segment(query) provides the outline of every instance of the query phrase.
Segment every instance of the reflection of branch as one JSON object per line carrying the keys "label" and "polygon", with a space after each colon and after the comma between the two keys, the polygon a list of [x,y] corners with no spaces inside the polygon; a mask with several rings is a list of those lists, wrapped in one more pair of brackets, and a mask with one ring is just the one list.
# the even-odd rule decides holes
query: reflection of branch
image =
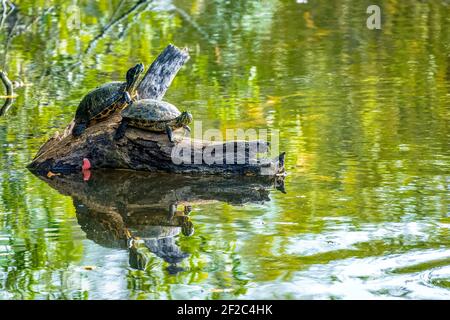
{"label": "reflection of branch", "polygon": [[13,34],[18,24],[18,19],[16,19],[13,24],[9,33],[6,39],[6,42],[4,48],[2,68],[4,68],[6,67],[8,51],[10,46],[11,41],[13,38]]}
{"label": "reflection of branch", "polygon": [[0,24],[0,29],[3,28],[4,22],[7,17],[8,13],[6,1],[4,0],[2,0],[2,18]]}
{"label": "reflection of branch", "polygon": [[[41,15],[37,16],[29,23],[25,25],[20,25],[24,19],[19,17],[14,19],[14,22],[11,27],[8,35],[6,39],[6,42],[4,51],[2,67],[5,68],[7,60],[7,55],[10,44],[13,38],[25,32],[29,31],[32,26],[39,21],[39,18],[41,18],[45,16],[53,10],[52,6],[49,8],[45,9]],[[13,8],[8,15],[14,10]]]}
{"label": "reflection of branch", "polygon": [[147,11],[151,4],[151,2],[150,2],[147,7],[139,12],[134,16],[133,15],[132,22],[127,24],[126,24],[120,32],[117,37],[118,39],[122,39],[125,34],[128,30],[130,26],[137,22],[140,16],[143,12]]}
{"label": "reflection of branch", "polygon": [[0,71],[0,79],[5,87],[6,91],[6,94],[9,96],[13,96],[13,88],[12,83],[7,76],[6,72]]}
{"label": "reflection of branch", "polygon": [[7,97],[3,106],[1,107],[0,112],[0,116],[2,116],[7,112],[10,107],[12,103],[12,98],[14,93],[12,84],[8,77],[6,73],[2,71],[0,71],[0,78],[6,89],[6,91]]}
{"label": "reflection of branch", "polygon": [[[102,30],[99,34],[92,39],[88,45],[88,46],[84,52],[84,55],[89,54],[91,50],[95,47],[98,41],[99,40],[105,36],[111,28],[117,24],[122,21],[130,15],[135,11],[141,7],[144,3],[148,2],[148,0],[139,0],[136,4],[120,16],[110,21]],[[114,12],[113,17],[115,14]]]}
{"label": "reflection of branch", "polygon": [[211,38],[209,34],[198,25],[197,23],[187,12],[180,8],[176,7],[174,7],[174,11],[175,11],[186,21],[190,24],[191,24],[194,29],[206,40],[210,43],[210,44],[215,45],[217,44],[215,40]]}
{"label": "reflection of branch", "polygon": [[113,19],[122,7],[124,3],[125,0],[121,0],[120,2],[114,11],[110,18],[111,19]]}
{"label": "reflection of branch", "polygon": [[45,16],[51,12],[52,10],[53,12],[53,7],[50,7],[46,9],[42,12],[42,15],[39,15],[34,18],[30,23],[26,25],[24,29],[19,32],[22,33],[30,30],[30,29],[35,23],[39,21],[39,19]]}
{"label": "reflection of branch", "polygon": [[[53,11],[54,7],[51,7],[44,9],[41,14],[34,17],[33,18],[29,23],[21,26],[21,28],[14,31],[13,27],[10,33],[10,37],[16,36],[28,31],[29,31],[32,26],[37,23],[40,19],[44,17],[48,14]],[[19,25],[19,22],[21,22],[25,19],[22,16],[22,19],[18,18],[16,21],[15,25]],[[13,11],[10,11],[9,15]]]}
{"label": "reflection of branch", "polygon": [[[14,11],[15,7],[13,3],[8,0],[1,0],[2,4],[2,18],[0,24],[0,29],[3,28],[4,22],[9,15]],[[10,8],[10,10],[8,10],[8,9],[8,4]]]}
{"label": "reflection of branch", "polygon": [[6,98],[5,101],[4,105],[0,108],[0,116],[4,116],[8,111],[10,108],[12,104],[13,100],[12,98]]}
{"label": "reflection of branch", "polygon": [[135,11],[141,7],[144,3],[149,2],[149,6],[153,1],[145,0],[139,0],[136,4],[120,16],[114,19],[112,19],[115,16],[122,5],[122,1],[112,15],[111,18],[112,20],[106,24],[98,35],[93,38],[89,43],[87,47],[84,52],[80,53],[77,58],[77,61],[70,66],[69,69],[73,70],[81,64],[81,60],[91,52],[96,46],[99,40],[105,36],[111,28],[129,16]]}

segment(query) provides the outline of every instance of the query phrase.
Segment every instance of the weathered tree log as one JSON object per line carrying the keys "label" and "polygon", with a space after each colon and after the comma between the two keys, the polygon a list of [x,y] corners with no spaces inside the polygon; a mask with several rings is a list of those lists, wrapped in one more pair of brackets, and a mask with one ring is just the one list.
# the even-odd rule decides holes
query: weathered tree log
{"label": "weathered tree log", "polygon": [[[195,140],[188,138],[178,138],[175,144],[170,143],[165,134],[154,133],[133,128],[127,129],[125,137],[118,141],[114,141],[114,135],[121,118],[120,114],[115,114],[107,120],[88,127],[84,134],[76,139],[70,134],[73,126],[73,120],[62,134],[57,133],[42,146],[28,168],[32,171],[46,173],[50,171],[55,172],[72,172],[81,170],[83,158],[89,158],[93,169],[107,168],[141,170],[154,172],[159,171],[178,173],[224,174],[255,175],[275,175],[284,172],[284,153],[272,160],[263,159],[258,161],[253,150],[264,153],[268,151],[268,143],[259,141],[234,141],[224,142]],[[139,98],[162,99],[165,93],[178,71],[189,58],[188,52],[169,45],[158,57],[153,63],[138,86]],[[180,163],[173,160],[179,150],[190,153],[193,158],[207,150],[223,150],[223,161],[217,161],[213,163],[207,163],[199,157],[201,161]],[[226,155],[231,150],[235,151],[238,149],[242,150],[246,157],[242,163],[227,164]]]}

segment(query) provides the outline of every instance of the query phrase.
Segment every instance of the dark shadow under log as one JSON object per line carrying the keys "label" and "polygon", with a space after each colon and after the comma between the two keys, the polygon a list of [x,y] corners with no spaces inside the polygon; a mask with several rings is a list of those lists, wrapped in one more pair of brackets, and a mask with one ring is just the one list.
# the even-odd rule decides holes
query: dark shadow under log
{"label": "dark shadow under log", "polygon": [[177,175],[131,171],[127,170],[103,170],[92,171],[88,181],[84,181],[81,173],[49,177],[38,175],[37,176],[63,195],[68,195],[81,201],[87,206],[101,212],[120,211],[132,212],[136,211],[147,211],[152,207],[168,207],[171,203],[186,204],[195,204],[214,201],[226,202],[235,205],[240,205],[250,202],[261,202],[270,201],[269,194],[271,189],[275,188],[283,191],[284,177],[256,176],[234,177],[190,175]]}
{"label": "dark shadow under log", "polygon": [[[109,228],[113,238],[119,237],[122,241],[126,240],[126,228],[143,231],[145,225],[176,227],[180,225],[180,220],[170,215],[170,208],[174,207],[199,205],[214,202],[224,202],[235,205],[242,205],[248,203],[262,203],[270,201],[270,192],[276,189],[284,191],[284,177],[233,177],[159,174],[118,170],[97,170],[92,172],[89,180],[84,182],[82,174],[74,174],[49,177],[36,175],[61,194],[72,197],[78,216],[83,216],[83,224],[90,224],[89,218],[93,219],[107,225],[97,230],[104,230]],[[146,237],[141,232],[138,237]],[[103,237],[98,235],[94,237]]]}
{"label": "dark shadow under log", "polygon": [[[49,177],[38,175],[40,179],[62,194],[72,197],[79,225],[86,234],[87,238],[105,247],[129,249],[130,264],[133,268],[144,269],[151,253],[171,264],[172,271],[180,271],[174,264],[182,261],[187,256],[177,245],[174,237],[178,235],[191,236],[195,229],[195,206],[213,202],[224,202],[236,205],[242,205],[248,203],[262,203],[270,201],[269,195],[275,188],[284,191],[284,177],[270,177],[266,176],[252,177],[191,176],[183,175],[158,174],[125,170],[97,170],[92,172],[88,181],[84,181],[82,173]],[[130,247],[130,240],[135,244]]]}
{"label": "dark shadow under log", "polygon": [[[74,138],[71,134],[73,122],[61,133],[57,133],[42,146],[28,168],[32,171],[43,173],[52,172],[72,172],[81,170],[83,157],[89,159],[93,169],[102,168],[127,169],[157,172],[235,175],[275,175],[284,173],[284,153],[274,159],[257,159],[254,150],[263,153],[268,151],[268,143],[260,141],[230,141],[224,142],[195,140],[188,138],[180,138],[179,133],[175,144],[170,143],[165,134],[154,133],[133,128],[128,128],[124,138],[118,141],[114,141],[114,135],[121,119],[121,115],[117,114],[104,121],[89,127],[79,138]],[[173,79],[179,70],[189,58],[188,52],[169,45],[152,64],[138,87],[139,98],[162,99]],[[238,144],[245,155],[244,159],[241,163],[227,164],[225,151],[221,160],[211,163],[202,160],[195,163],[189,161],[181,163],[174,161],[173,152],[181,149],[193,155],[212,149],[224,151],[237,149]]]}

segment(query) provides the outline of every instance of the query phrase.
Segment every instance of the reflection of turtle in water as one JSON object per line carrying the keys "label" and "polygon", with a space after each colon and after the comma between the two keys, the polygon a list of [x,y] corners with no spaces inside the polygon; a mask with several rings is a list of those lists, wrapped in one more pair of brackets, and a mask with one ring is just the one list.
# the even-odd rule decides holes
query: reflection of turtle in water
{"label": "reflection of turtle in water", "polygon": [[156,238],[134,239],[130,242],[129,253],[129,262],[131,267],[140,270],[144,270],[152,257],[150,253],[154,254],[168,263],[171,270],[177,269],[179,271],[184,270],[176,265],[181,262],[190,255],[189,254],[181,250],[176,243],[174,237],[166,237],[164,238]]}
{"label": "reflection of turtle in water", "polygon": [[172,203],[165,208],[162,208],[158,206],[154,207],[148,206],[139,210],[137,208],[133,211],[128,211],[126,206],[120,202],[116,202],[116,206],[118,211],[127,225],[132,227],[137,231],[141,233],[143,232],[147,232],[149,226],[155,226],[168,227],[181,228],[181,233],[186,236],[191,236],[194,232],[194,226],[189,216],[190,212],[192,211],[192,207],[188,205],[184,206],[183,211],[177,211],[177,203]]}
{"label": "reflection of turtle in water", "polygon": [[182,234],[185,236],[190,236],[194,234],[194,227],[192,221],[190,219],[186,219],[188,220],[182,224]]}
{"label": "reflection of turtle in water", "polygon": [[156,132],[166,132],[170,142],[174,142],[172,131],[179,128],[184,128],[186,131],[191,132],[188,124],[192,122],[192,116],[188,111],[181,112],[173,105],[167,102],[149,99],[144,99],[132,104],[129,107],[122,111],[122,121],[116,132],[115,139],[121,139],[124,135],[128,125],[145,130]]}
{"label": "reflection of turtle in water", "polygon": [[175,237],[180,231],[185,236],[191,236],[194,232],[194,227],[192,222],[187,215],[191,210],[190,206],[186,206],[183,212],[179,211],[174,211],[175,205],[169,207],[169,215],[156,215],[152,214],[153,225],[143,224],[141,222],[149,220],[149,215],[144,213],[138,214],[134,214],[125,218],[126,223],[130,226],[129,230],[132,238],[129,242],[129,251],[130,255],[129,260],[131,267],[143,270],[151,258],[149,251],[170,264],[167,270],[171,273],[184,270],[176,265],[190,255],[182,251],[176,243]]}
{"label": "reflection of turtle in water", "polygon": [[[176,211],[176,204],[167,205],[165,208],[148,206],[126,210],[125,205],[117,206],[115,210],[111,210],[112,207],[89,207],[74,197],[74,204],[76,209],[78,222],[88,238],[105,247],[129,248],[129,263],[132,268],[144,270],[149,262],[155,255],[170,264],[167,270],[171,272],[178,272],[182,270],[177,264],[184,260],[189,254],[183,251],[178,247],[175,237],[181,233],[185,236],[191,236],[194,232],[194,226],[188,214],[192,211],[190,206],[185,206],[184,211]],[[116,211],[120,206],[121,210]]]}
{"label": "reflection of turtle in water", "polygon": [[185,236],[189,236],[193,235],[194,231],[194,227],[192,223],[192,222],[188,216],[191,212],[192,211],[192,207],[187,205],[185,206],[184,207],[183,213],[176,212],[177,206],[176,204],[171,204],[169,207],[169,211],[168,220],[174,219],[174,218],[178,219],[179,223],[181,227],[182,234]]}
{"label": "reflection of turtle in water", "polygon": [[117,110],[124,108],[127,104],[132,103],[132,99],[135,94],[137,81],[140,75],[144,70],[144,66],[140,63],[128,70],[126,77],[126,82],[111,82],[103,85],[89,92],[81,101],[77,109],[75,117],[75,124],[72,132],[73,136],[78,136],[82,134],[91,121],[97,121],[105,119]]}

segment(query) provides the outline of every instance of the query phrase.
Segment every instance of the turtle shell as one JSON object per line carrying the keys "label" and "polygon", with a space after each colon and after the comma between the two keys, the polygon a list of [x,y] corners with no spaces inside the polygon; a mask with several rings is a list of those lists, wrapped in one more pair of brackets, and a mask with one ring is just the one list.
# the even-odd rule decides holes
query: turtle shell
{"label": "turtle shell", "polygon": [[96,116],[101,113],[119,99],[122,95],[126,87],[126,82],[110,82],[99,87],[89,92],[81,101],[77,110],[76,117],[82,117],[86,114],[88,119],[92,119]]}
{"label": "turtle shell", "polygon": [[130,119],[136,119],[150,121],[150,122],[157,121],[166,121],[173,120],[181,114],[177,107],[167,102],[157,100],[149,99],[143,99],[134,103],[124,110],[122,112],[122,117]]}

